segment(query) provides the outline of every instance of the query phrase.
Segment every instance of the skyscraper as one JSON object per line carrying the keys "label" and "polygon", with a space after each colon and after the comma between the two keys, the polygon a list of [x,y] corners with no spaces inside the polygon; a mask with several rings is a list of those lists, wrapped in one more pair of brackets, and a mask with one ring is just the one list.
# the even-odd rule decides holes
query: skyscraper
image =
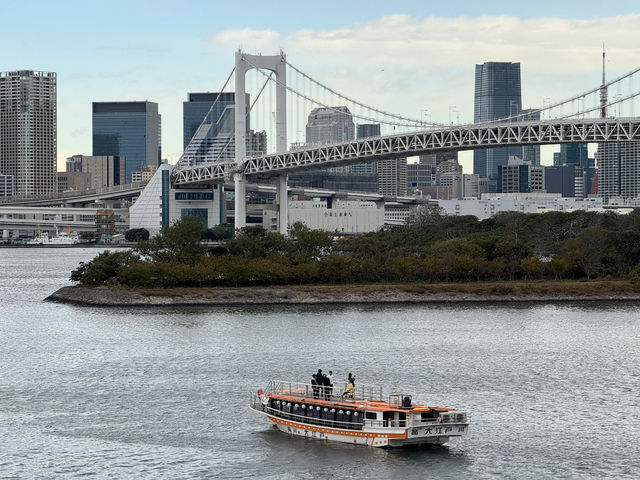
{"label": "skyscraper", "polygon": [[580,143],[560,144],[560,152],[554,152],[553,162],[554,166],[560,166],[571,165],[576,167],[574,170],[577,176],[584,176],[584,192],[588,194],[591,189],[591,185],[595,174],[595,158],[588,158],[588,148],[587,144]]}
{"label": "skyscraper", "polygon": [[[233,140],[235,132],[235,92],[208,92],[206,93],[189,93],[187,101],[183,102],[183,144],[185,152],[181,161],[182,165],[194,165],[235,158],[235,144]],[[252,138],[248,133],[247,140],[248,147],[247,154],[255,150],[254,145],[263,139],[266,146],[266,132],[263,138]],[[249,133],[250,119],[249,109],[250,105],[250,95],[246,94],[245,100],[246,110],[246,128]]]}
{"label": "skyscraper", "polygon": [[[522,147],[522,159],[527,162],[534,166],[540,166],[540,145],[527,145]],[[523,121],[540,121],[540,111],[536,109],[524,109],[521,113],[521,117],[518,118]]]}
{"label": "skyscraper", "polygon": [[[375,137],[380,137],[380,124],[358,124],[356,130],[358,139],[361,139]],[[356,174],[373,174],[376,166],[372,163],[364,163],[362,164],[356,164],[350,166],[350,172]]]}
{"label": "skyscraper", "polygon": [[[521,112],[521,91],[520,64],[508,62],[489,62],[475,66],[474,123],[494,121],[516,115]],[[499,166],[507,164],[509,156],[516,156],[522,159],[522,147],[503,147],[498,148],[474,151],[474,173],[493,180],[497,179]]]}
{"label": "skyscraper", "polygon": [[57,78],[55,72],[41,72],[29,70],[8,72],[0,72],[0,174],[13,176],[13,195],[27,196],[52,193],[57,190]]}
{"label": "skyscraper", "polygon": [[[306,128],[306,141],[307,145],[327,144],[347,141],[355,139],[355,125],[350,110],[345,106],[338,106],[330,108],[320,107],[312,110],[308,117],[308,122]],[[333,173],[350,173],[350,167],[335,167],[327,170]]]}
{"label": "skyscraper", "polygon": [[93,156],[117,156],[126,158],[126,167],[125,178],[127,183],[131,182],[132,172],[143,165],[161,165],[161,117],[158,113],[158,103],[146,101],[135,102],[94,102],[92,106],[93,118]]}
{"label": "skyscraper", "polygon": [[640,142],[613,142],[599,144],[597,160],[598,170],[598,193],[607,202],[611,197],[634,198],[640,197]]}
{"label": "skyscraper", "polygon": [[308,118],[308,122],[306,128],[306,143],[309,145],[331,143],[346,141],[354,139],[355,135],[355,127],[350,110],[345,106],[337,106],[330,108],[321,107],[313,109]]}
{"label": "skyscraper", "polygon": [[[376,174],[378,187],[377,192],[383,195],[396,196],[406,194],[408,181],[408,174],[406,158],[381,159],[374,163],[353,165],[349,168],[352,174]],[[380,124],[357,124],[357,138],[380,137]]]}
{"label": "skyscraper", "polygon": [[[306,144],[311,145],[327,144],[353,140],[355,135],[355,127],[350,110],[345,106],[336,106],[329,108],[322,107],[313,109],[309,115],[306,127]],[[293,173],[289,175],[289,185],[317,188],[326,188],[365,192],[372,192],[377,190],[377,180],[375,175],[371,173],[351,173],[350,167],[335,167],[322,171],[316,171]]]}

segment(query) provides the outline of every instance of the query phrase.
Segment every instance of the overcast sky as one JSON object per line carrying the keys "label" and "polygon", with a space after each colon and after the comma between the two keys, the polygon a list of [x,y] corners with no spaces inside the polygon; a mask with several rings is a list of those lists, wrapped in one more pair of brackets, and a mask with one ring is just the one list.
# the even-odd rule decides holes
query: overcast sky
{"label": "overcast sky", "polygon": [[[250,53],[276,54],[281,47],[291,63],[347,95],[386,110],[417,118],[427,109],[433,121],[447,122],[450,106],[455,106],[461,123],[473,121],[474,64],[490,61],[521,62],[523,108],[542,106],[545,97],[557,101],[600,84],[602,42],[606,43],[608,76],[613,77],[640,65],[640,9],[631,1],[533,2],[495,1],[491,2],[363,1],[284,2],[122,1],[96,2],[59,0],[2,3],[0,71],[26,69],[58,72],[58,165],[63,170],[64,158],[76,153],[91,154],[91,101],[149,100],[157,102],[162,116],[162,156],[173,162],[180,156],[182,145],[182,104],[188,92],[219,90],[233,65],[234,51],[240,47]],[[470,171],[469,154],[462,156],[466,172]],[[543,150],[543,160],[549,161],[553,147]]]}

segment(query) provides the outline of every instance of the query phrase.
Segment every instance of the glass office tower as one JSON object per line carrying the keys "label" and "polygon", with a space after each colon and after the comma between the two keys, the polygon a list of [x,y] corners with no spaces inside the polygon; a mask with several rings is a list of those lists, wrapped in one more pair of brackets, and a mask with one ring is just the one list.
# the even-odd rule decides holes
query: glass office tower
{"label": "glass office tower", "polygon": [[161,162],[161,117],[158,113],[158,103],[145,101],[143,102],[94,102],[92,106],[93,140],[93,156],[117,156],[126,158],[126,168],[125,177],[127,183],[131,183],[132,172],[144,165],[152,165],[159,166]]}
{"label": "glass office tower", "polygon": [[[187,166],[226,160],[235,158],[235,145],[234,141],[235,127],[235,92],[207,92],[205,93],[188,93],[188,100],[183,103],[183,143],[184,153],[181,160],[181,165]],[[249,133],[250,123],[250,94],[245,94],[248,153],[256,149],[249,147],[258,140]]]}
{"label": "glass office tower", "polygon": [[[477,123],[494,121],[516,115],[521,112],[521,87],[520,64],[508,62],[488,62],[481,65],[476,65],[475,74],[474,122]],[[474,151],[474,174],[491,179],[497,179],[499,166],[507,164],[509,156],[516,156],[522,159],[522,147],[503,147],[490,149]]]}

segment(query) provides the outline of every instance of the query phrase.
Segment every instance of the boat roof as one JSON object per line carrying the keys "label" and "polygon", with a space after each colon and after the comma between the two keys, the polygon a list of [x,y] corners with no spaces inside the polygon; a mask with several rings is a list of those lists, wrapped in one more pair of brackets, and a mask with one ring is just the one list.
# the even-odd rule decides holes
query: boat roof
{"label": "boat roof", "polygon": [[379,400],[371,400],[359,399],[335,401],[318,398],[309,397],[287,391],[288,392],[277,392],[267,394],[267,397],[282,400],[293,403],[301,403],[338,408],[352,409],[366,411],[392,411],[396,412],[413,413],[435,411],[439,412],[454,411],[455,409],[451,408],[412,404],[410,407],[399,407],[395,404],[391,404],[389,401]]}

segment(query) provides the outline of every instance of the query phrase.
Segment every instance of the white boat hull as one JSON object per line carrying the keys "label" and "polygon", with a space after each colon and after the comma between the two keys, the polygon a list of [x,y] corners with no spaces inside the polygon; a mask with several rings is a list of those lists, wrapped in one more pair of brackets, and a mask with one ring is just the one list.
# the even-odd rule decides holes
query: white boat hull
{"label": "white boat hull", "polygon": [[411,445],[441,445],[449,441],[452,436],[461,436],[467,434],[468,424],[441,424],[408,428],[389,428],[374,430],[347,430],[315,425],[304,424],[266,414],[269,418],[280,431],[291,435],[320,440],[340,442],[373,447],[399,447]]}

